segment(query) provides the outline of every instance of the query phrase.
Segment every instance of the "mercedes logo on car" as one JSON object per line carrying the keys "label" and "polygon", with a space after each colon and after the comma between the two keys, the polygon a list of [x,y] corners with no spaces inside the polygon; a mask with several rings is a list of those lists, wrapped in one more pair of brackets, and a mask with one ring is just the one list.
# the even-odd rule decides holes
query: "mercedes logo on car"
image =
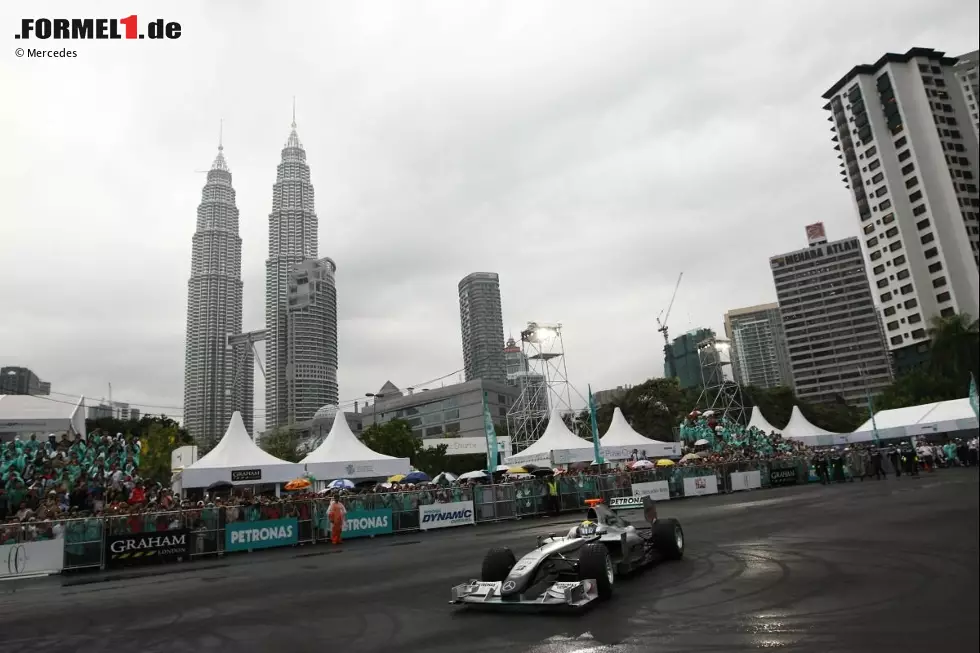
{"label": "mercedes logo on car", "polygon": [[503,584],[502,589],[505,591],[511,591],[515,589],[517,584],[513,581],[508,581]]}

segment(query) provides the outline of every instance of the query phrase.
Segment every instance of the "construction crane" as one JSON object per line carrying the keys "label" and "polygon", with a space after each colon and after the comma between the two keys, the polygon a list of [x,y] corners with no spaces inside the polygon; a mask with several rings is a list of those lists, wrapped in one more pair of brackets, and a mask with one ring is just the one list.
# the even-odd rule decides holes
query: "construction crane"
{"label": "construction crane", "polygon": [[[667,308],[661,311],[660,315],[656,319],[658,326],[658,331],[663,334],[665,342],[665,351],[669,344],[669,340],[667,322],[673,304],[676,298],[677,292],[684,272],[681,272],[678,277],[673,293]],[[663,319],[661,321],[661,315]]]}

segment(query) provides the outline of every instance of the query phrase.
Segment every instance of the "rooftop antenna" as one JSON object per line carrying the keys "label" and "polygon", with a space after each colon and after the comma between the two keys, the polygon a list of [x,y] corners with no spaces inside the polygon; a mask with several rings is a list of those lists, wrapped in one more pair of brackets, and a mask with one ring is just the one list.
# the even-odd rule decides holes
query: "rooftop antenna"
{"label": "rooftop antenna", "polygon": [[292,122],[291,127],[295,129],[296,127],[296,99],[294,94],[293,98],[292,111]]}
{"label": "rooftop antenna", "polygon": [[219,121],[219,148],[218,146],[219,151],[223,151],[223,117]]}

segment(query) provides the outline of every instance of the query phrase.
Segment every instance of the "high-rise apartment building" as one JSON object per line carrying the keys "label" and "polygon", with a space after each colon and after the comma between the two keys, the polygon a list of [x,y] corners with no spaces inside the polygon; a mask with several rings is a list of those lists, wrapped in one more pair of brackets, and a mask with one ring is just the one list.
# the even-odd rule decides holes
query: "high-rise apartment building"
{"label": "high-rise apartment building", "polygon": [[780,311],[778,303],[773,303],[730,310],[725,315],[725,333],[732,346],[731,358],[734,378],[741,386],[752,386],[761,388],[792,387],[792,376]]}
{"label": "high-rise apartment building", "polygon": [[311,420],[319,408],[329,404],[336,406],[338,402],[337,299],[335,279],[336,265],[332,259],[307,260],[293,267],[289,275],[287,300],[288,312],[287,319],[288,341],[287,352],[288,422],[292,424]]}
{"label": "high-rise apartment building", "polygon": [[690,331],[674,339],[665,349],[665,377],[678,379],[679,386],[683,389],[704,387],[706,381],[711,386],[722,379],[710,378],[714,373],[710,366],[706,367],[705,362],[702,358],[701,346],[715,338],[715,332],[707,328],[699,328]]}
{"label": "high-rise apartment building", "polygon": [[499,278],[496,273],[476,272],[465,276],[458,284],[463,355],[466,381],[481,379],[504,384],[507,380],[507,376],[503,344],[504,343]]}
{"label": "high-rise apartment building", "polygon": [[960,87],[964,94],[967,107],[973,125],[975,136],[980,132],[980,121],[978,107],[980,103],[980,58],[980,51],[977,50],[957,57],[957,62],[953,66],[953,71],[959,82]]}
{"label": "high-rise apartment building", "polygon": [[826,241],[821,227],[819,235],[811,234],[809,247],[772,257],[770,263],[781,314],[796,396],[819,403],[835,402],[840,395],[850,404],[866,404],[867,396],[880,391],[893,381],[891,361],[884,343],[881,325],[874,303],[859,239],[855,237],[831,242]]}
{"label": "high-rise apartment building", "polygon": [[856,66],[824,94],[844,184],[852,193],[861,231],[862,246],[891,351],[899,371],[918,364],[929,347],[928,324],[931,318],[962,313],[980,316],[980,194],[978,190],[978,144],[974,120],[955,70],[957,60],[929,48],[914,48],[903,54],[886,54],[873,64]]}
{"label": "high-rise apartment building", "polygon": [[231,173],[223,155],[223,147],[219,144],[218,153],[209,171],[197,212],[196,230],[193,237],[191,271],[188,289],[185,353],[184,404],[183,424],[195,441],[204,445],[216,443],[224,433],[233,412],[242,409],[244,398],[243,386],[233,387],[234,363],[227,337],[241,332],[242,318],[241,239],[239,235],[239,217]]}
{"label": "high-rise apartment building", "polygon": [[[273,204],[269,219],[268,257],[266,264],[266,430],[290,423],[288,365],[289,361],[288,290],[291,271],[305,261],[317,258],[318,240],[318,222],[314,207],[314,193],[305,151],[298,137],[294,115],[289,136],[283,149],[273,190]],[[312,409],[318,409],[326,400]]]}

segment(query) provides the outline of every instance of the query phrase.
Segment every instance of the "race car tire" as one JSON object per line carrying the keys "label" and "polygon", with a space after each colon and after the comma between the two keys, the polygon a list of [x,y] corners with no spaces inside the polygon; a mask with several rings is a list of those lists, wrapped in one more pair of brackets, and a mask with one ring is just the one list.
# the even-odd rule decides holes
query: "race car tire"
{"label": "race car tire", "polygon": [[678,560],[683,557],[685,540],[682,527],[676,519],[658,519],[653,526],[653,535],[654,545],[656,549],[665,559],[672,560]]}
{"label": "race car tire", "polygon": [[483,561],[481,572],[481,580],[485,582],[491,582],[504,581],[512,570],[516,563],[516,559],[512,551],[506,547],[493,547],[487,553]]}
{"label": "race car tire", "polygon": [[598,543],[588,543],[581,548],[578,560],[578,575],[580,580],[595,580],[599,600],[606,600],[612,596],[614,580],[614,569],[611,557],[607,547]]}

